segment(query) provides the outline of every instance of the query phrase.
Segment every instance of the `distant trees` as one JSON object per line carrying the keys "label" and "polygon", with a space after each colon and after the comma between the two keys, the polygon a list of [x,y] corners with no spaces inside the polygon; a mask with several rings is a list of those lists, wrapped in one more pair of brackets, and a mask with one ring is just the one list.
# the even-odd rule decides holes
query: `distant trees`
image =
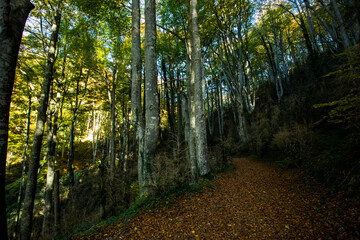
{"label": "distant trees", "polygon": [[24,200],[24,205],[21,217],[20,236],[21,239],[31,239],[32,222],[33,212],[37,183],[37,179],[43,135],[47,117],[47,110],[51,85],[53,78],[54,68],[56,57],[55,57],[58,40],[63,4],[62,0],[59,0],[56,5],[56,9],[54,13],[54,18],[52,19],[51,34],[48,53],[46,67],[44,72],[44,76],[39,103],[36,125],[31,154],[27,181]]}

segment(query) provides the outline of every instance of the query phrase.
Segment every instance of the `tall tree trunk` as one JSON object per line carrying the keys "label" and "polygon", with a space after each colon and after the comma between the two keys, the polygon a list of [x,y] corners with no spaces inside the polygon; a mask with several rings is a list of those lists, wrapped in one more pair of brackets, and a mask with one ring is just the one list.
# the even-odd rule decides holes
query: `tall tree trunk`
{"label": "tall tree trunk", "polygon": [[[53,115],[53,123],[51,123],[51,119],[49,116],[48,127],[48,136],[47,156],[48,166],[46,186],[45,196],[44,213],[43,223],[42,230],[42,234],[43,238],[49,237],[47,236],[52,233],[53,211],[53,194],[55,178],[55,173],[56,161],[55,157],[56,151],[57,138],[58,126],[59,113],[61,105],[61,100],[62,84],[65,78],[66,56],[66,48],[65,48],[63,61],[62,72],[61,76],[57,83],[57,90],[55,103]],[[52,130],[50,127],[52,124]]]}
{"label": "tall tree trunk", "polygon": [[53,134],[52,130],[53,126],[52,127],[53,115],[53,105],[52,107],[53,101],[52,102],[53,95],[53,82],[50,88],[50,94],[49,99],[50,97],[48,108],[46,127],[47,133],[47,145],[46,150],[45,157],[47,161],[47,172],[45,192],[44,216],[43,220],[42,229],[42,237],[47,239],[50,232],[47,226],[49,222],[50,218],[51,210],[52,206],[53,180],[55,168],[55,159],[50,154],[53,138],[52,134]]}
{"label": "tall tree trunk", "polygon": [[180,69],[178,66],[177,73],[177,82],[176,80],[177,86],[177,140],[178,154],[180,153],[180,149],[183,137],[182,132],[182,101],[181,86],[180,73]]}
{"label": "tall tree trunk", "polygon": [[346,31],[344,22],[336,1],[335,0],[331,0],[337,21],[339,25],[340,35],[342,39],[343,48],[346,49],[351,46],[351,44],[348,35]]}
{"label": "tall tree trunk", "polygon": [[38,169],[39,165],[42,142],[45,122],[46,122],[46,116],[49,98],[49,92],[53,76],[53,70],[56,58],[55,57],[57,41],[58,41],[58,36],[60,25],[62,8],[60,4],[56,12],[51,30],[52,31],[50,41],[46,67],[45,70],[43,83],[41,91],[41,96],[39,101],[39,105],[36,125],[32,148],[27,182],[25,194],[23,212],[22,211],[21,221],[20,238],[24,240],[31,238],[33,212],[37,182]]}
{"label": "tall tree trunk", "polygon": [[[170,114],[173,127],[172,132],[174,135],[175,133],[175,122],[176,124],[175,115],[175,80],[174,71],[173,67],[170,67],[170,71],[169,75],[170,77],[170,97],[171,101],[170,108]],[[171,62],[170,65],[172,66]]]}
{"label": "tall tree trunk", "polygon": [[133,122],[137,141],[138,145],[138,178],[139,184],[143,182],[143,176],[142,172],[143,166],[142,156],[143,154],[142,147],[142,143],[144,132],[144,127],[143,114],[141,102],[141,72],[142,68],[141,61],[141,51],[140,28],[140,0],[132,0],[132,81],[131,96],[132,108]]}
{"label": "tall tree trunk", "polygon": [[74,111],[73,116],[71,123],[70,131],[69,146],[69,152],[67,166],[67,171],[69,175],[69,189],[70,189],[74,186],[75,182],[74,172],[73,168],[74,158],[74,151],[75,153],[74,145],[75,131],[75,127],[77,115],[76,111]]}
{"label": "tall tree trunk", "polygon": [[185,122],[187,119],[187,115],[188,113],[189,125],[188,131],[187,133],[185,124],[185,135],[188,134],[188,153],[189,151],[188,158],[191,176],[191,183],[196,183],[198,180],[198,168],[196,158],[196,129],[195,103],[194,105],[195,100],[194,83],[192,82],[191,71],[192,68],[191,55],[192,50],[191,45],[191,41],[187,40],[186,42],[187,46],[186,64],[187,78],[187,86],[188,90],[187,94],[187,98],[184,98],[184,102],[183,106],[184,110],[184,116]]}
{"label": "tall tree trunk", "polygon": [[29,0],[9,0],[5,1],[0,1],[0,113],[1,111],[0,118],[0,239],[8,240],[6,209],[5,186],[6,162],[8,141],[9,115],[11,98],[15,76],[15,72],[19,49],[26,20],[30,12],[34,7]]}
{"label": "tall tree trunk", "polygon": [[114,64],[113,77],[111,86],[110,101],[111,122],[111,126],[110,147],[110,174],[112,178],[115,170],[116,148],[115,144],[116,130],[116,88],[117,68],[117,63]]}
{"label": "tall tree trunk", "polygon": [[197,163],[199,170],[200,175],[203,176],[209,172],[209,168],[207,160],[206,119],[204,106],[203,99],[203,89],[202,68],[201,51],[200,38],[198,16],[198,0],[191,0],[190,3],[191,30],[190,32],[191,44],[192,51],[191,54],[191,82],[194,82],[195,101],[190,104],[195,104],[196,112],[196,151]]}
{"label": "tall tree trunk", "polygon": [[170,104],[169,88],[168,84],[167,71],[166,67],[165,62],[163,59],[161,63],[162,73],[163,71],[164,88],[165,98],[166,108],[168,120],[172,134],[174,131],[174,123],[173,119],[172,110]]}
{"label": "tall tree trunk", "polygon": [[143,156],[138,156],[143,158],[143,182],[140,183],[141,190],[141,194],[144,195],[152,194],[152,188],[154,183],[153,174],[153,166],[159,131],[159,104],[157,84],[157,72],[156,49],[156,0],[145,0],[145,104],[146,102],[145,109],[146,115],[145,124]]}

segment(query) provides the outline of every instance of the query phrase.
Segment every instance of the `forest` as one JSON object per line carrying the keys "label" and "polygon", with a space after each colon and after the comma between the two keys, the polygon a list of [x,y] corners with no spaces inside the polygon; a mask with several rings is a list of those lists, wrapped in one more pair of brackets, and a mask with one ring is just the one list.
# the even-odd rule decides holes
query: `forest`
{"label": "forest", "polygon": [[289,239],[360,239],[360,2],[355,0],[31,0],[0,0],[0,239]]}

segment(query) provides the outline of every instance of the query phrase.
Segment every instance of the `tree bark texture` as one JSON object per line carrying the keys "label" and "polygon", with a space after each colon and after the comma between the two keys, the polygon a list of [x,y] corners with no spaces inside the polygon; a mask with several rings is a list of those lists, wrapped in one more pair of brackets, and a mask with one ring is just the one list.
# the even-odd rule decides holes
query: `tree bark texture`
{"label": "tree bark texture", "polygon": [[[188,160],[190,169],[191,177],[191,182],[194,183],[198,181],[198,169],[196,157],[196,130],[195,103],[194,80],[191,76],[191,71],[192,67],[191,56],[192,49],[191,48],[191,41],[187,41],[187,57],[186,61],[187,81],[187,86],[188,90],[187,94],[187,98],[184,99],[184,103],[183,107],[185,108],[185,135],[187,134],[188,139],[187,144],[189,154],[188,155]],[[188,129],[186,128],[187,120],[188,119]],[[188,114],[188,118],[187,117]]]}
{"label": "tree bark texture", "polygon": [[5,189],[6,157],[7,159],[8,132],[9,122],[9,115],[11,98],[15,76],[15,72],[19,49],[26,20],[30,12],[34,7],[29,0],[7,0],[5,1],[0,1],[0,113],[1,111],[0,120],[0,239],[7,239],[8,237],[6,212]]}
{"label": "tree bark texture", "polygon": [[195,127],[196,135],[196,151],[197,163],[199,170],[200,175],[203,176],[209,172],[209,168],[207,160],[206,119],[204,106],[203,99],[203,87],[202,70],[201,51],[200,38],[198,16],[198,0],[191,0],[190,2],[191,32],[190,30],[191,46],[192,49],[191,54],[191,82],[194,83],[195,103],[194,101],[196,112],[196,129]]}
{"label": "tree bark texture", "polygon": [[146,115],[145,124],[143,156],[143,167],[142,171],[143,177],[143,182],[140,184],[142,195],[151,194],[151,189],[154,184],[153,173],[154,158],[156,149],[159,132],[159,104],[157,84],[157,78],[158,72],[157,72],[156,49],[156,0],[146,0],[145,3],[145,104],[146,102],[145,109]]}
{"label": "tree bark texture", "polygon": [[[45,194],[44,215],[43,221],[42,232],[43,238],[45,238],[50,234],[51,234],[53,229],[51,224],[53,220],[53,196],[55,177],[56,159],[55,159],[57,139],[58,125],[59,113],[61,106],[61,98],[62,84],[65,78],[64,74],[66,62],[66,53],[63,60],[62,74],[60,78],[57,83],[57,90],[54,109],[53,112],[53,117],[52,124],[50,118],[48,124],[48,141],[47,154],[48,168],[46,186]],[[49,128],[51,124],[52,128]]]}
{"label": "tree bark texture", "polygon": [[135,129],[138,146],[138,176],[139,184],[143,183],[143,173],[142,175],[143,163],[142,158],[143,152],[142,147],[142,143],[144,132],[144,127],[143,114],[141,102],[141,73],[142,69],[141,60],[141,50],[140,27],[140,0],[132,0],[132,79],[131,98],[132,106],[133,124]]}

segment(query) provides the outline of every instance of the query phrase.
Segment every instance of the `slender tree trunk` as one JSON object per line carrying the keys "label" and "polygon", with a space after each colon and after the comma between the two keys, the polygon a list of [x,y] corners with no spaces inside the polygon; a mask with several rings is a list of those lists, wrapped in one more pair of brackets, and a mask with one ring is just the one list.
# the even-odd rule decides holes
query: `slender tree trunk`
{"label": "slender tree trunk", "polygon": [[69,147],[69,153],[67,167],[67,171],[69,175],[69,189],[70,189],[74,186],[75,182],[74,172],[73,168],[74,158],[74,153],[75,151],[74,146],[75,130],[75,126],[77,114],[76,111],[73,114],[73,118],[72,118],[70,130]]}
{"label": "slender tree trunk", "polygon": [[327,23],[321,16],[315,8],[311,6],[308,0],[304,0],[305,3],[307,8],[311,9],[315,14],[315,15],[318,19],[329,34],[330,34],[333,41],[338,42],[338,37],[336,33],[337,32],[333,30],[335,29],[333,28],[327,24]]}
{"label": "slender tree trunk", "polygon": [[52,204],[53,182],[55,167],[55,159],[51,156],[51,150],[53,139],[53,133],[52,129],[53,113],[52,107],[53,83],[50,88],[50,97],[48,109],[47,120],[46,124],[47,136],[47,145],[45,157],[47,161],[47,176],[46,181],[45,196],[44,215],[42,227],[42,238],[49,238],[48,234],[50,233],[48,226],[50,219]]}
{"label": "slender tree trunk", "polygon": [[102,118],[101,113],[95,113],[94,117],[94,121],[93,126],[94,124],[93,131],[93,140],[94,144],[93,151],[93,164],[97,163],[96,162],[97,154],[98,144],[99,146],[100,135],[102,122]]}
{"label": "slender tree trunk", "polygon": [[24,145],[24,151],[22,157],[22,171],[20,183],[18,199],[18,204],[17,213],[16,217],[15,238],[17,238],[18,232],[18,228],[20,217],[20,212],[23,199],[23,191],[24,185],[25,169],[26,165],[27,153],[30,137],[30,128],[32,101],[32,95],[31,93],[29,94],[28,105],[27,121],[26,126],[27,124],[26,133],[26,137]]}
{"label": "slender tree trunk", "polygon": [[[43,238],[48,237],[52,232],[53,210],[53,194],[55,178],[55,173],[56,161],[55,157],[56,151],[57,138],[58,126],[59,113],[61,105],[61,100],[62,84],[65,78],[66,54],[66,48],[64,52],[65,53],[63,61],[62,72],[61,76],[57,83],[57,90],[55,103],[53,115],[53,122],[51,125],[51,118],[49,119],[48,124],[48,142],[47,153],[48,167],[46,187],[45,196],[45,204],[42,231]],[[52,124],[52,130],[50,127]]]}
{"label": "slender tree trunk", "polygon": [[55,173],[54,180],[54,220],[55,238],[56,238],[56,240],[60,233],[60,197],[59,199],[60,191],[60,186],[59,181],[60,177],[58,169]]}
{"label": "slender tree trunk", "polygon": [[201,51],[200,38],[198,16],[198,0],[190,0],[191,31],[190,30],[191,46],[192,50],[191,55],[191,82],[194,82],[195,101],[190,104],[195,104],[196,112],[196,151],[197,163],[199,170],[200,175],[203,176],[209,173],[209,168],[207,160],[206,119],[204,106],[203,99],[203,87],[202,68]]}
{"label": "slender tree trunk", "polygon": [[69,151],[68,161],[67,166],[67,170],[69,174],[69,190],[73,187],[75,183],[75,179],[73,167],[75,150],[74,148],[75,136],[76,122],[78,114],[78,112],[80,108],[82,103],[82,99],[85,95],[86,93],[87,83],[90,73],[90,71],[88,71],[84,88],[84,92],[82,96],[80,98],[80,81],[82,77],[82,73],[83,69],[81,66],[79,76],[77,79],[76,88],[75,101],[73,109],[72,108],[73,114],[70,130]]}
{"label": "slender tree trunk", "polygon": [[38,169],[39,165],[42,142],[48,104],[49,96],[49,92],[53,76],[53,70],[55,62],[56,45],[57,45],[59,29],[60,28],[61,14],[62,8],[58,6],[52,27],[52,32],[50,41],[46,67],[44,77],[39,104],[37,119],[30,161],[27,184],[25,193],[24,204],[21,220],[20,238],[23,240],[31,238],[33,212],[37,182]]}
{"label": "slender tree trunk", "polygon": [[[175,90],[174,92],[175,86],[174,87],[175,83],[174,71],[173,67],[170,67],[170,71],[169,75],[170,79],[170,97],[171,101],[170,108],[170,114],[173,127],[172,132],[174,134],[176,133],[175,128],[176,121],[175,118]],[[171,62],[170,65],[172,65]]]}
{"label": "slender tree trunk", "polygon": [[136,139],[138,143],[138,178],[139,184],[144,183],[143,176],[143,162],[142,158],[143,154],[142,144],[144,132],[144,127],[143,114],[141,102],[141,72],[142,68],[141,61],[141,52],[140,29],[140,0],[132,0],[132,81],[131,96],[132,108],[133,122],[135,130],[136,135]]}
{"label": "slender tree trunk", "polygon": [[172,134],[174,131],[174,124],[172,115],[172,111],[170,105],[170,100],[168,83],[167,72],[165,62],[166,61],[162,60],[161,65],[162,70],[163,74],[164,86],[165,99],[166,107],[167,112],[168,120]]}
{"label": "slender tree trunk", "polygon": [[[191,71],[192,68],[191,55],[192,50],[191,45],[191,41],[187,40],[187,53],[186,60],[187,82],[187,88],[188,90],[187,97],[184,101],[183,108],[187,107],[185,108],[184,114],[188,114],[189,121],[188,138],[189,164],[191,176],[191,183],[196,183],[198,180],[198,168],[196,158],[196,134],[195,127],[196,129],[195,107],[195,103],[194,105],[195,100],[194,83],[192,82]],[[187,120],[187,116],[185,115],[184,119]],[[185,126],[185,134],[187,133]]]}
{"label": "slender tree trunk", "polygon": [[115,143],[116,144],[115,140],[116,136],[116,88],[117,68],[117,63],[114,64],[113,77],[111,86],[110,101],[111,121],[111,126],[110,147],[110,174],[112,178],[115,170],[116,151],[115,153],[116,149]]}
{"label": "slender tree trunk", "polygon": [[5,186],[6,162],[8,141],[9,115],[11,98],[15,76],[15,72],[22,35],[26,20],[30,12],[34,7],[29,0],[9,0],[5,1],[0,1],[0,113],[1,111],[0,118],[0,239],[8,240],[6,209]]}
{"label": "slender tree trunk", "polygon": [[177,73],[177,112],[177,140],[178,150],[178,154],[180,153],[180,149],[183,137],[182,132],[182,100],[181,87],[180,72],[180,68],[178,68]]}

